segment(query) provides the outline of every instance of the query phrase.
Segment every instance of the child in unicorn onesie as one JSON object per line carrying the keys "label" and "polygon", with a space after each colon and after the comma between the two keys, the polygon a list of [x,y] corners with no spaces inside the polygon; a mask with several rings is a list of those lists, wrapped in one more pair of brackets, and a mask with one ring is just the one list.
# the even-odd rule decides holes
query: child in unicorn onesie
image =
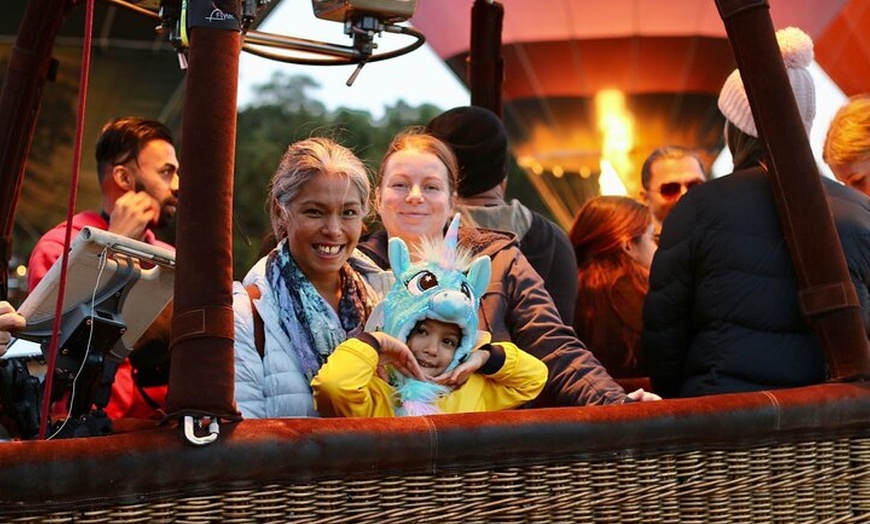
{"label": "child in unicorn onesie", "polygon": [[423,247],[420,262],[411,265],[408,247],[402,239],[392,238],[389,244],[390,263],[398,278],[388,294],[371,315],[366,332],[339,345],[311,382],[316,408],[322,416],[364,417],[490,411],[509,409],[534,399],[545,386],[548,371],[544,363],[509,342],[490,343],[490,334],[477,331],[480,297],[489,283],[491,267],[489,257],[483,255],[470,262],[470,255],[457,246],[459,215],[455,215],[443,242],[428,242]]}

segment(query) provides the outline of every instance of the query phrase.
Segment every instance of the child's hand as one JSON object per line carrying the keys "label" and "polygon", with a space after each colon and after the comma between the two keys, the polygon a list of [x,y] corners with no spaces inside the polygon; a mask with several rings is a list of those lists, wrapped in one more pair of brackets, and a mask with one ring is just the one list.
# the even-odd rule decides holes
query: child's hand
{"label": "child's hand", "polygon": [[379,354],[379,369],[383,366],[387,365],[391,366],[403,375],[423,381],[428,381],[427,377],[423,373],[411,350],[404,343],[393,337],[382,332],[374,332],[370,334],[377,339],[381,347]]}
{"label": "child's hand", "polygon": [[461,387],[465,383],[471,375],[486,364],[490,357],[490,351],[486,349],[478,349],[470,353],[467,359],[452,370],[444,373],[436,377],[432,378],[433,382],[453,388]]}

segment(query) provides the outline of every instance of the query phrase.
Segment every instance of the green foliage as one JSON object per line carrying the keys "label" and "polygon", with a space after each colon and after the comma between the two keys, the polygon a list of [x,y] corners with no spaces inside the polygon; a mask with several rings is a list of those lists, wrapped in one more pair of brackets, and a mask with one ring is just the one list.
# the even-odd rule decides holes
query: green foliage
{"label": "green foliage", "polygon": [[308,76],[290,76],[276,72],[266,84],[259,85],[253,103],[238,113],[234,195],[234,278],[240,280],[263,253],[264,242],[271,230],[266,200],[269,181],[287,146],[295,141],[313,136],[327,136],[352,149],[373,173],[378,169],[382,157],[393,136],[401,130],[411,126],[422,125],[441,113],[442,109],[430,104],[413,107],[402,101],[385,108],[385,116],[377,122],[368,111],[340,107],[332,112],[313,95],[320,85]]}

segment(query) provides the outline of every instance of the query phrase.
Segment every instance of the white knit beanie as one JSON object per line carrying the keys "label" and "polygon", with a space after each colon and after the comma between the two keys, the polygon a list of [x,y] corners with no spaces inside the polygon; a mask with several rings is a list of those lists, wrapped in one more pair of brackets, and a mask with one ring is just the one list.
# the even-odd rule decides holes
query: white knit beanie
{"label": "white knit beanie", "polygon": [[[787,27],[776,32],[776,36],[796,102],[807,134],[809,134],[816,112],[814,83],[807,68],[813,60],[813,42],[807,34],[795,27]],[[739,71],[735,69],[726,80],[721,90],[718,101],[718,107],[725,117],[740,130],[749,135],[758,138],[758,134],[744,87]]]}

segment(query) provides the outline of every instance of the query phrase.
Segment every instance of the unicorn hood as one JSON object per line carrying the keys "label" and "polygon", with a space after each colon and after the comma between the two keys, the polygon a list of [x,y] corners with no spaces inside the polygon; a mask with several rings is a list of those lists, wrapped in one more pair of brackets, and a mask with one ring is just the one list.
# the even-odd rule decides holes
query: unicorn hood
{"label": "unicorn hood", "polygon": [[422,320],[429,319],[455,324],[461,329],[462,337],[447,370],[455,368],[471,351],[478,337],[478,313],[481,298],[490,281],[491,271],[491,259],[487,256],[481,256],[472,260],[469,253],[458,246],[458,231],[460,215],[456,213],[442,242],[427,242],[421,248],[421,260],[412,264],[408,248],[403,239],[391,238],[389,242],[389,260],[396,279],[391,289],[370,317],[367,330],[378,329],[405,342],[414,327]]}
{"label": "unicorn hood", "polygon": [[[470,253],[458,247],[458,232],[460,215],[456,213],[442,242],[428,241],[421,246],[420,261],[412,264],[407,245],[400,238],[391,238],[388,247],[388,256],[395,278],[393,286],[371,315],[366,327],[367,331],[380,330],[406,343],[413,328],[422,320],[431,319],[458,325],[462,337],[446,371],[454,369],[469,355],[477,340],[478,314],[481,297],[489,283],[491,272],[491,259],[487,256],[481,256],[471,261]],[[398,403],[397,414],[403,416],[435,414],[439,412],[436,401],[451,390],[445,386],[404,376],[392,369],[389,381],[395,386]]]}

